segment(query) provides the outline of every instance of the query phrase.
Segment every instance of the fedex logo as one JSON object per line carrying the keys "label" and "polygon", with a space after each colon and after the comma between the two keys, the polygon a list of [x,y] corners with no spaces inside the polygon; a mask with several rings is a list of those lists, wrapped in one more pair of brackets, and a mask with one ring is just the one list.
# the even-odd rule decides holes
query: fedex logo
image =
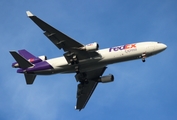
{"label": "fedex logo", "polygon": [[109,51],[109,52],[113,51],[124,50],[131,49],[135,49],[136,48],[136,44],[128,44],[126,45],[118,46],[110,48]]}

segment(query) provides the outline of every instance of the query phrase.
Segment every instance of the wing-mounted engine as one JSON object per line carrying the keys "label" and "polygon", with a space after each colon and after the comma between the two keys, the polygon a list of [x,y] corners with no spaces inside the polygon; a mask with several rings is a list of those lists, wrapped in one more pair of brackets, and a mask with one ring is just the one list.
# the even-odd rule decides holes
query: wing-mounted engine
{"label": "wing-mounted engine", "polygon": [[81,47],[81,50],[90,51],[95,51],[99,49],[99,44],[95,42],[93,43],[88,44],[83,47]]}
{"label": "wing-mounted engine", "polygon": [[113,82],[114,81],[114,77],[111,73],[110,75],[99,77],[101,78],[97,81],[100,82],[104,83]]}

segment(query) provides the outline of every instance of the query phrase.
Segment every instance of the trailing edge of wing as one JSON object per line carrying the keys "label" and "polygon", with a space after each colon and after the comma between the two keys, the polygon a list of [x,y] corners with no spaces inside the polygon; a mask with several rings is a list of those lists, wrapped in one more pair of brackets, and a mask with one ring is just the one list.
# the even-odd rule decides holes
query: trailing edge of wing
{"label": "trailing edge of wing", "polygon": [[82,83],[78,84],[77,95],[77,102],[75,108],[76,109],[80,110],[84,108],[89,100],[95,89],[98,83],[98,82],[93,81],[89,81],[89,83],[84,85],[80,84]]}

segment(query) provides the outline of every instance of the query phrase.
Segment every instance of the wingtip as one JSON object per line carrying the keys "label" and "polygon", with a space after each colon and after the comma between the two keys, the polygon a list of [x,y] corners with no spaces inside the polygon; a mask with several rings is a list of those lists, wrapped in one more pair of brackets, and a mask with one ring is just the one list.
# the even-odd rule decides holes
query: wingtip
{"label": "wingtip", "polygon": [[29,17],[34,16],[30,11],[26,11],[27,16]]}
{"label": "wingtip", "polygon": [[77,110],[81,111],[83,109],[78,109],[76,105],[75,108],[75,110]]}
{"label": "wingtip", "polygon": [[14,50],[10,50],[12,51],[9,51],[9,53],[13,53],[17,51]]}

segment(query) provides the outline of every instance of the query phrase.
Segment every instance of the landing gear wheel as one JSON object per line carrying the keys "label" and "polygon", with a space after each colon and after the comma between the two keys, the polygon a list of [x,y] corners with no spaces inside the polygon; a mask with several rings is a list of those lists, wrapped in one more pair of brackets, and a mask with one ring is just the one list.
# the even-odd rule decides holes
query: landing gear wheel
{"label": "landing gear wheel", "polygon": [[75,70],[78,75],[79,73],[79,67],[77,66],[75,66]]}
{"label": "landing gear wheel", "polygon": [[147,60],[143,59],[142,58],[142,62],[145,62]]}
{"label": "landing gear wheel", "polygon": [[76,57],[78,56],[73,53],[67,52],[69,53],[65,53],[64,55],[69,65],[77,65],[79,62],[78,58]]}
{"label": "landing gear wheel", "polygon": [[83,85],[88,83],[87,77],[87,74],[83,72],[83,73],[78,72],[78,74],[77,72],[75,76],[77,83],[78,81]]}

